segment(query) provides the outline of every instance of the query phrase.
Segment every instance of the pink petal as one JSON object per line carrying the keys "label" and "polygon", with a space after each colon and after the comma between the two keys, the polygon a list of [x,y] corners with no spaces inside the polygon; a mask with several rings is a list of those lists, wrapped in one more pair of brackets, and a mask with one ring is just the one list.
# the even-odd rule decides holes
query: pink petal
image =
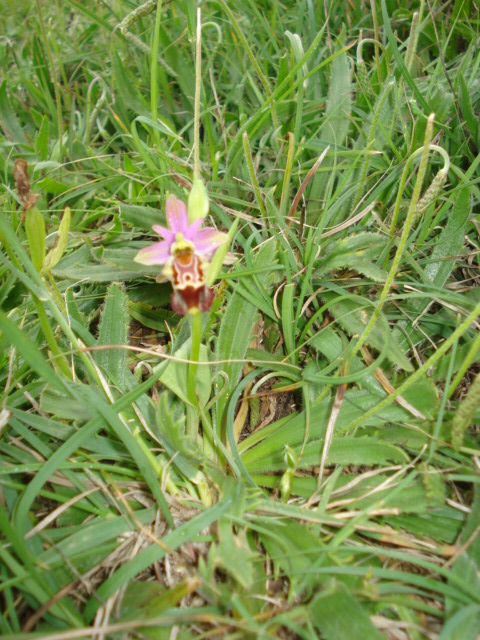
{"label": "pink petal", "polygon": [[193,240],[196,251],[208,258],[214,254],[218,247],[225,243],[228,239],[228,235],[217,230],[211,227],[200,229]]}
{"label": "pink petal", "polygon": [[134,261],[146,265],[162,265],[166,263],[170,256],[170,243],[166,241],[161,241],[141,249],[134,258]]}
{"label": "pink petal", "polygon": [[166,204],[166,215],[168,224],[171,230],[174,234],[179,233],[185,234],[188,228],[188,218],[186,206],[182,201],[178,199],[173,194],[168,197]]}
{"label": "pink petal", "polygon": [[201,227],[203,220],[202,218],[198,218],[185,230],[184,235],[185,239],[189,240],[195,243],[195,239],[199,228]]}
{"label": "pink petal", "polygon": [[169,242],[173,242],[175,238],[175,233],[168,229],[168,228],[158,225],[153,225],[153,229],[156,233]]}

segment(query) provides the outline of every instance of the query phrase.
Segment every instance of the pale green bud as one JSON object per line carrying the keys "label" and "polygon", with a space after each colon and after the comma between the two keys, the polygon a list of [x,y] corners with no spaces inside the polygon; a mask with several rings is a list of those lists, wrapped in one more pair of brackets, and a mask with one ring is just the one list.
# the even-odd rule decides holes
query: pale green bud
{"label": "pale green bud", "polygon": [[280,482],[280,490],[282,501],[287,503],[290,497],[292,485],[293,472],[291,470],[287,470],[282,476]]}
{"label": "pale green bud", "polygon": [[283,474],[280,481],[280,491],[283,502],[287,502],[290,496],[294,474],[298,463],[298,459],[295,451],[287,444],[284,447],[283,455],[287,468]]}
{"label": "pale green bud", "polygon": [[295,471],[298,463],[298,459],[295,451],[294,451],[288,444],[284,446],[284,450],[283,454],[285,463],[287,464],[287,468],[293,471]]}
{"label": "pale green bud", "polygon": [[189,225],[199,218],[205,218],[209,210],[209,200],[207,190],[201,178],[195,177],[193,181],[193,185],[188,197],[188,203],[187,208]]}

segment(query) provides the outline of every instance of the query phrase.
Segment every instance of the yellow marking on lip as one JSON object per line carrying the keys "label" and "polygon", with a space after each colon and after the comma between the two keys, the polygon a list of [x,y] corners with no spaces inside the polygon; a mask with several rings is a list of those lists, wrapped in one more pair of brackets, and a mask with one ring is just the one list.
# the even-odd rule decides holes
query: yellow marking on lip
{"label": "yellow marking on lip", "polygon": [[182,252],[194,252],[194,247],[193,243],[185,239],[182,233],[178,232],[175,237],[175,241],[171,247],[171,254],[176,255]]}

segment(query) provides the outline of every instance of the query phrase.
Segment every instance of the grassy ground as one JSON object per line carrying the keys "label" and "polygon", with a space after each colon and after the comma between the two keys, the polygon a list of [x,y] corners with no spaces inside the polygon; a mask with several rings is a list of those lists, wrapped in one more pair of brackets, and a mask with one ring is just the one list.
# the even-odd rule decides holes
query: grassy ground
{"label": "grassy ground", "polygon": [[133,14],[134,0],[0,0],[1,134],[0,372],[2,390],[0,450],[0,633],[7,638],[274,638],[475,640],[480,634],[480,450],[477,425],[480,417],[479,260],[480,18],[474,0],[346,2],[222,0],[202,3],[202,56],[199,157],[211,204],[209,223],[227,232],[238,219],[232,246],[236,259],[217,279],[212,310],[203,315],[196,404],[186,391],[192,322],[169,311],[170,284],[156,282],[157,270],[132,261],[138,250],[153,241],[152,223],[165,224],[164,204],[168,192],[186,200],[193,175],[196,10],[192,0],[177,0]]}

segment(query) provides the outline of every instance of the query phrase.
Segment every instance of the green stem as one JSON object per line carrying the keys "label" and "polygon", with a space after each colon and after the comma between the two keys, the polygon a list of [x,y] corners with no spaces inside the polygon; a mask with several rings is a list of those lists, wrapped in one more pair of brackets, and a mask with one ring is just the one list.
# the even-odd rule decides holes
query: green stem
{"label": "green stem", "polygon": [[196,51],[195,68],[195,89],[194,112],[194,178],[200,178],[200,111],[201,89],[201,8],[197,7],[197,12]]}
{"label": "green stem", "polygon": [[201,327],[202,315],[198,310],[196,313],[191,312],[192,331],[191,334],[191,349],[190,362],[188,366],[187,379],[187,396],[191,406],[187,407],[187,432],[192,438],[196,438],[198,431],[198,400],[196,390],[196,377],[200,353],[201,339]]}
{"label": "green stem", "polygon": [[465,357],[463,359],[459,369],[448,389],[447,395],[449,399],[450,398],[462,380],[468,369],[474,361],[478,352],[480,351],[480,333],[478,333],[474,341],[473,341],[469,350]]}
{"label": "green stem", "polygon": [[186,407],[186,433],[190,440],[195,443],[195,446],[197,446],[197,441],[199,426],[199,415],[198,408],[187,404]]}
{"label": "green stem", "polygon": [[[158,56],[160,41],[160,26],[161,22],[162,0],[159,0],[157,5],[155,23],[152,47],[151,66],[150,82],[151,86],[151,111],[152,121],[157,125],[158,115]],[[153,135],[157,149],[160,145],[160,137],[159,132],[155,127],[153,130]]]}
{"label": "green stem", "polygon": [[197,405],[196,384],[196,376],[200,354],[201,336],[201,314],[198,310],[196,313],[191,313],[192,326],[191,343],[191,361],[188,367],[187,392],[188,399],[193,405]]}

